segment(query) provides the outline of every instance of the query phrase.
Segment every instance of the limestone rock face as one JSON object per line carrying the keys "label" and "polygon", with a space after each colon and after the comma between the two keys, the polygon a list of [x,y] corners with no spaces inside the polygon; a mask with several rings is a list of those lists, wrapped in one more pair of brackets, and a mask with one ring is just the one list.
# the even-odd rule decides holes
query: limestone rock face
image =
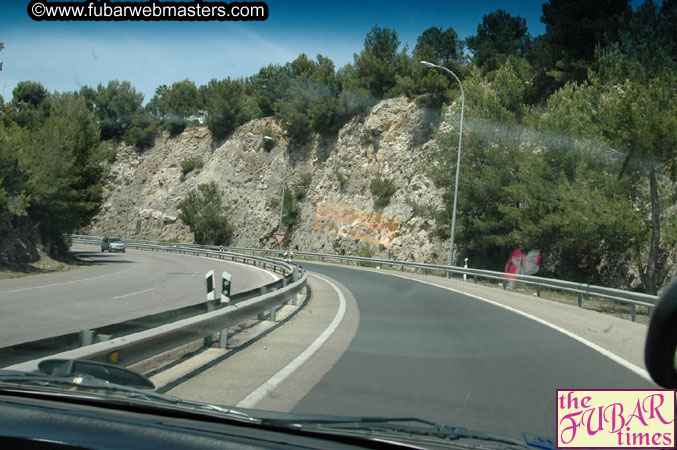
{"label": "limestone rock face", "polygon": [[[124,236],[128,208],[127,237],[140,239],[193,242],[193,235],[179,218],[179,204],[188,193],[202,183],[217,182],[229,208],[228,216],[235,229],[231,246],[275,248],[273,233],[278,230],[280,200],[284,168],[284,152],[288,153],[287,182],[289,187],[300,185],[302,179],[311,179],[305,195],[300,201],[301,223],[294,228],[285,245],[292,250],[355,255],[362,245],[370,245],[376,256],[422,262],[443,263],[448,259],[448,240],[442,241],[434,236],[435,222],[415,215],[409,201],[440,206],[442,194],[425,174],[425,166],[436,147],[424,111],[407,98],[399,97],[382,101],[361,117],[355,117],[332,137],[312,136],[310,144],[303,148],[294,147],[283,139],[284,133],[275,119],[267,118],[252,121],[239,127],[223,142],[214,142],[206,127],[189,128],[173,139],[167,133],[158,138],[154,146],[142,153],[122,144],[111,168],[111,180],[105,188],[103,208],[86,231],[91,234]],[[388,206],[376,209],[369,185],[372,179],[379,176],[393,181],[397,189]],[[205,166],[186,174],[182,181],[182,162],[191,158],[201,158]],[[271,130],[278,138],[276,146],[269,152],[263,149],[263,135]]]}

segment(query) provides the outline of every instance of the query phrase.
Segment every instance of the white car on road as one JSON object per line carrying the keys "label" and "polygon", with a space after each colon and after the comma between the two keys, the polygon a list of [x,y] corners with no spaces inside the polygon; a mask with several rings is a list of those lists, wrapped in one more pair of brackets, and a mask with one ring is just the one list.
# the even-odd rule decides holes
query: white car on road
{"label": "white car on road", "polygon": [[118,237],[103,237],[101,244],[101,251],[104,252],[107,250],[110,252],[126,252],[126,247],[124,241]]}

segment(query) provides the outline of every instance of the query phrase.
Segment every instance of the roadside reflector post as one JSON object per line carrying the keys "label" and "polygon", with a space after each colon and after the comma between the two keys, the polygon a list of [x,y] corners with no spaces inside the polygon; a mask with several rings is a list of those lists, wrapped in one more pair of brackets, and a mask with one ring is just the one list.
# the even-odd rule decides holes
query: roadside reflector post
{"label": "roadside reflector post", "polygon": [[[464,268],[467,269],[468,267],[468,260],[467,256],[464,260]],[[465,272],[463,276],[465,282],[466,280],[467,282],[467,275]]]}
{"label": "roadside reflector post", "polygon": [[230,304],[231,286],[231,276],[228,272],[222,271],[222,278],[221,297],[220,299],[221,303]]}

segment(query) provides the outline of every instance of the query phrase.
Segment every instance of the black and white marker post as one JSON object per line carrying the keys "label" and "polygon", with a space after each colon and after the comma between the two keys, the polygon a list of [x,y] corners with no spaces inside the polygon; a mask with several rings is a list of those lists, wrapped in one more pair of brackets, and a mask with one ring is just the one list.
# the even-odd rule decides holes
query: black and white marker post
{"label": "black and white marker post", "polygon": [[222,303],[230,304],[231,280],[231,275],[227,272],[223,271],[222,274],[221,302]]}
{"label": "black and white marker post", "polygon": [[[230,303],[231,280],[231,276],[228,272],[222,271],[221,295],[220,302],[227,305]],[[220,331],[219,336],[219,348],[227,348],[228,330],[229,329],[225,328]]]}
{"label": "black and white marker post", "polygon": [[215,294],[214,287],[215,289],[214,280],[214,270],[210,271],[205,274],[206,286],[207,295],[206,293],[207,305],[207,311],[209,312],[214,309],[214,300],[216,299]]}
{"label": "black and white marker post", "polygon": [[[212,271],[207,272],[205,276],[206,286],[207,312],[210,312],[214,310],[214,302],[215,298],[214,287],[214,270],[210,270]],[[206,336],[204,339],[204,347],[211,347],[213,341],[211,336]]]}

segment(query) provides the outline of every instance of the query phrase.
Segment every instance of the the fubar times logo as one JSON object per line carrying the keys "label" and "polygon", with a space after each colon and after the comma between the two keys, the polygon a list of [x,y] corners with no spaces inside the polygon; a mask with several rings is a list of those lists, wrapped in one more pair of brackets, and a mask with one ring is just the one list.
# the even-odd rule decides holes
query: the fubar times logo
{"label": "the fubar times logo", "polygon": [[556,416],[557,448],[577,449],[614,448],[653,448],[676,449],[675,430],[675,389],[658,389],[656,390],[557,390],[557,411]]}

